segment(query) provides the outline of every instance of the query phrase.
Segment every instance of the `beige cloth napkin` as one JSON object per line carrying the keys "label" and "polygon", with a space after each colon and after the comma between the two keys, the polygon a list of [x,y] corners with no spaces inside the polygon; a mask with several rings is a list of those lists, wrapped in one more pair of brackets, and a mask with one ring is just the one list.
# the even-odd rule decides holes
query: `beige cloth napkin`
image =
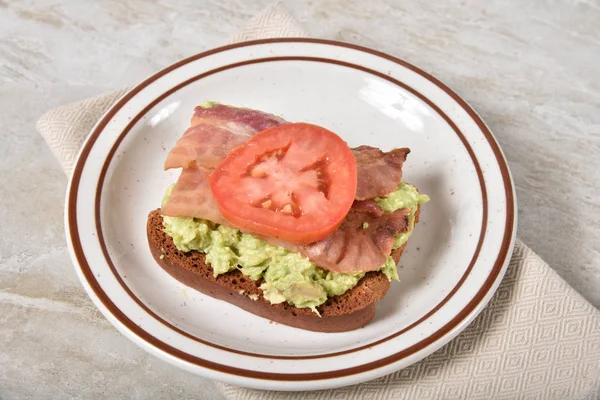
{"label": "beige cloth napkin", "polygon": [[[584,399],[600,398],[600,312],[579,295],[542,260],[518,240],[507,274],[491,302],[469,327],[450,343],[424,360],[395,373],[373,381],[336,390],[313,392],[271,392],[246,389],[220,383],[218,385],[228,399],[417,399],[512,399],[516,398],[557,399]],[[71,171],[79,148],[97,120],[127,89],[106,94],[51,110],[38,121],[37,128],[68,175]],[[273,37],[294,37],[307,36],[286,10],[276,4],[255,17],[231,42]]]}

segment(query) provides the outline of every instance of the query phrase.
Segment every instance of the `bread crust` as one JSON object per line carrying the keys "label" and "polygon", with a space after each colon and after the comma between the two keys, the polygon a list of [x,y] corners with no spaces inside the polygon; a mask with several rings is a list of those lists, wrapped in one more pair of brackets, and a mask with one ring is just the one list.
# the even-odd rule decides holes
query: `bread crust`
{"label": "bread crust", "polygon": [[[376,303],[383,298],[389,289],[390,283],[384,274],[377,271],[369,272],[360,280],[356,286],[340,296],[330,297],[327,302],[317,308],[321,316],[314,313],[311,309],[295,307],[286,303],[272,304],[263,298],[260,286],[263,280],[253,281],[236,270],[214,277],[212,267],[205,262],[205,255],[197,251],[184,252],[177,249],[172,239],[164,232],[160,208],[149,213],[147,224],[147,234],[150,250],[157,263],[168,273],[183,284],[214,298],[226,301],[254,314],[278,323],[307,330],[321,332],[341,332],[353,330],[364,326],[374,318],[376,310]],[[392,256],[397,263],[406,245],[392,251]]]}

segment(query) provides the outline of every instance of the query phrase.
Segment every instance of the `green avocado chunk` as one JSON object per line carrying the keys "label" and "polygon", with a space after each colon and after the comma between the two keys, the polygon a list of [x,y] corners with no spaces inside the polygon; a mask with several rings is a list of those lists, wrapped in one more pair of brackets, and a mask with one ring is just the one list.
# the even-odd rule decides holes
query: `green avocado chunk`
{"label": "green avocado chunk", "polygon": [[397,189],[397,190],[374,200],[382,209],[385,213],[390,213],[398,209],[409,208],[411,211],[409,218],[410,227],[409,231],[398,235],[394,244],[393,249],[397,249],[406,243],[411,235],[414,227],[415,219],[415,214],[419,205],[429,202],[430,200],[429,196],[419,193],[417,189],[412,185],[401,182]]}
{"label": "green avocado chunk", "polygon": [[[164,230],[173,240],[177,248],[182,251],[196,250],[206,254],[206,262],[212,266],[215,276],[237,269],[253,280],[264,279],[261,287],[264,297],[273,304],[286,302],[299,308],[310,308],[314,311],[331,296],[341,295],[355,286],[365,273],[340,273],[327,271],[317,266],[307,258],[278,246],[273,246],[251,235],[238,230],[197,218],[163,216]],[[414,223],[414,215],[419,204],[429,202],[429,196],[419,194],[414,186],[401,182],[396,191],[375,200],[385,212],[390,213],[398,209],[411,208],[410,231],[398,235],[393,248],[398,248],[407,241],[411,234]],[[380,269],[390,280],[398,278],[396,265],[391,255]],[[168,188],[162,203],[164,204],[172,192],[173,185]]]}

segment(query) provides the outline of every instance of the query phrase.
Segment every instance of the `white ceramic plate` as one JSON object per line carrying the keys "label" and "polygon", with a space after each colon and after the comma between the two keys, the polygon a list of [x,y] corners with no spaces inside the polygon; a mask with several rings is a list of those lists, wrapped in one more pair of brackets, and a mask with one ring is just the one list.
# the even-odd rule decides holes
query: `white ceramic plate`
{"label": "white ceramic plate", "polygon": [[[82,150],[69,187],[66,208],[66,229],[74,264],[84,287],[101,312],[125,335],[151,353],[182,368],[216,380],[260,389],[302,390],[338,387],[376,378],[412,364],[441,347],[466,327],[488,302],[504,274],[514,242],[516,222],[515,197],[510,174],[498,144],[484,123],[458,95],[434,78],[406,62],[372,50],[336,42],[301,39],[278,39],[251,42],[219,48],[182,61],[145,80],[117,102],[95,127]],[[179,171],[163,172],[162,165],[167,153],[188,126],[194,106],[206,100],[259,109],[280,115],[287,120],[317,123],[341,135],[351,147],[365,144],[387,149],[407,146],[412,150],[405,165],[404,180],[416,185],[433,200],[423,207],[420,221],[400,263],[400,282],[394,282],[385,298],[378,304],[376,318],[364,328],[345,333],[329,334],[305,331],[273,323],[183,286],[160,268],[149,253],[146,235],[147,212],[158,207],[167,186],[175,181]]]}

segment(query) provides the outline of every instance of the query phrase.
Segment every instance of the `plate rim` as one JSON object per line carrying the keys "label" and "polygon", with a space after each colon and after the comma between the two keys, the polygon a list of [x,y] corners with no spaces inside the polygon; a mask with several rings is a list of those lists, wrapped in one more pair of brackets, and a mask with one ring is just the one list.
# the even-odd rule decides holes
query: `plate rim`
{"label": "plate rim", "polygon": [[[77,190],[78,186],[88,154],[105,127],[116,112],[141,90],[164,75],[188,63],[213,54],[236,48],[271,43],[312,43],[338,46],[369,53],[401,65],[417,73],[440,88],[462,107],[476,124],[488,142],[500,169],[506,200],[506,219],[502,241],[497,258],[488,276],[466,307],[459,312],[439,329],[410,348],[402,350],[401,353],[417,346],[413,352],[380,365],[362,368],[400,354],[396,353],[387,357],[351,368],[361,370],[345,374],[332,376],[330,372],[339,372],[343,370],[316,373],[316,375],[328,375],[327,377],[319,378],[313,374],[303,374],[302,380],[339,378],[374,370],[398,361],[422,350],[426,350],[445,336],[459,329],[461,325],[473,319],[486,305],[506,270],[507,261],[516,237],[516,198],[512,177],[504,156],[491,131],[473,109],[457,94],[436,78],[407,62],[381,52],[352,44],[328,40],[299,38],[278,38],[274,39],[264,39],[223,46],[200,53],[182,60],[163,69],[135,86],[110,107],[94,127],[81,149],[68,187],[65,214],[65,227],[74,265],[83,284],[83,277],[98,300],[106,304],[99,292],[103,294],[115,310],[120,311],[94,278],[92,273],[92,283],[81,266],[87,263],[78,235],[76,210]],[[122,316],[118,317],[107,306],[107,311],[120,321],[130,333],[158,350],[166,351],[163,347],[155,344],[161,341],[142,329],[146,335],[141,335],[122,322],[121,318],[130,319],[121,312]],[[355,351],[378,344],[401,333],[396,333],[368,345],[344,351],[315,356],[291,357],[265,356],[274,359],[282,358],[287,359],[311,359],[334,356]],[[222,365],[227,371],[217,367],[215,371],[228,373],[251,372],[243,375],[248,378],[265,378],[265,376],[255,376],[256,371],[240,370],[226,365]],[[111,150],[104,163],[102,170],[105,174],[111,158],[110,153],[114,152],[125,135],[123,131],[113,144]],[[205,363],[199,364],[186,357],[176,357],[180,359],[205,368],[213,362],[201,359]],[[281,374],[265,373],[269,375],[280,375],[274,380],[294,380],[294,374]],[[482,231],[472,262],[473,264],[485,235],[485,219]],[[173,87],[160,98],[166,97],[188,81]],[[159,99],[155,99],[137,115],[143,115]],[[162,342],[173,351],[170,355],[182,352]],[[423,95],[418,96],[426,100],[430,106],[435,104]],[[97,189],[96,194],[98,205],[101,191]],[[402,83],[388,76],[395,84]],[[481,188],[483,196],[485,192],[485,183]],[[450,123],[451,126],[458,134],[459,130]],[[99,180],[99,189],[103,180],[102,175]],[[402,87],[411,89],[407,84],[401,84]],[[243,354],[256,356],[256,354],[242,352]],[[217,73],[218,68],[207,72]],[[107,255],[105,247],[101,250]],[[378,72],[368,69],[369,73]],[[102,229],[99,224],[96,229]],[[430,313],[421,318],[426,318]],[[483,179],[479,177],[481,184]],[[445,116],[443,112],[439,114]]]}

